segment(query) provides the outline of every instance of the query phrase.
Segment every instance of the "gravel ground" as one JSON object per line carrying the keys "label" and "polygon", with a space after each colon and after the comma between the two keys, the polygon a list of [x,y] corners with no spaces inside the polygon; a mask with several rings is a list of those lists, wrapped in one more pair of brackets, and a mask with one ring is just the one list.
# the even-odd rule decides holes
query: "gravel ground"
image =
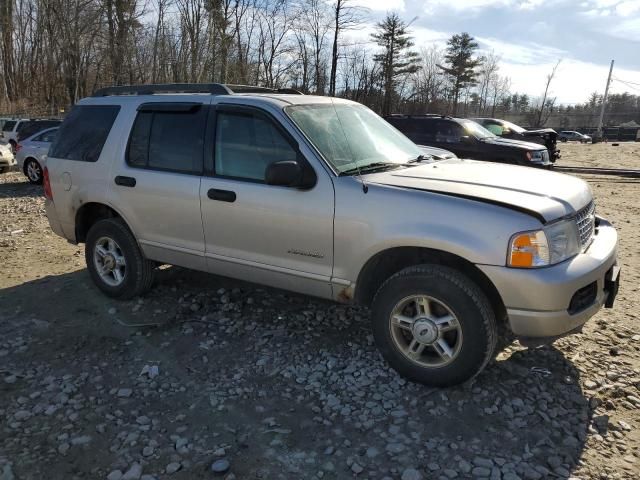
{"label": "gravel ground", "polygon": [[[637,328],[640,271],[638,181],[585,176],[592,185],[600,213],[610,218],[619,229],[623,282],[615,309],[601,312],[589,322],[583,333],[531,351],[514,344],[470,384],[441,391],[406,382],[386,366],[374,347],[366,310],[342,306],[174,267],[161,269],[154,289],[146,297],[122,303],[109,300],[94,288],[84,267],[83,250],[53,235],[46,222],[40,188],[28,185],[21,173],[0,174],[0,479],[255,479],[368,478],[405,480],[451,478],[532,479],[561,478],[640,478],[640,335]],[[639,168],[640,144],[563,146],[562,164],[610,164]]]}

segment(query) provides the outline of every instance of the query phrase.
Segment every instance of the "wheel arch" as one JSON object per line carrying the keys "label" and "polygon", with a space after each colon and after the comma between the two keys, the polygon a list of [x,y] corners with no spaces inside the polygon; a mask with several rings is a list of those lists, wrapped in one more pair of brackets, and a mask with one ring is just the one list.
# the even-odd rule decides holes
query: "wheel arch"
{"label": "wheel arch", "polygon": [[85,242],[88,231],[97,221],[109,218],[118,218],[122,220],[130,231],[133,232],[129,224],[123,216],[114,208],[104,203],[96,202],[87,202],[78,209],[75,215],[75,238],[77,243],[81,243]]}
{"label": "wheel arch", "polygon": [[391,276],[408,267],[423,264],[435,264],[453,268],[468,276],[485,294],[493,307],[499,324],[506,320],[506,308],[501,296],[492,281],[473,263],[455,254],[440,250],[422,247],[393,247],[379,252],[369,259],[362,268],[359,273],[354,294],[354,299],[357,303],[369,306],[381,285]]}

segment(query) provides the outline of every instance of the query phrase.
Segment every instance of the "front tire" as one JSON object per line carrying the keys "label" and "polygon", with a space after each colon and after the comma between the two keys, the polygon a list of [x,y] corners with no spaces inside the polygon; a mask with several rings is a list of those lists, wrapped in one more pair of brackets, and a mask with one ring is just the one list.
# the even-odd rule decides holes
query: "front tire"
{"label": "front tire", "polygon": [[90,228],[86,238],[85,253],[86,264],[93,281],[100,290],[110,297],[124,300],[140,295],[147,291],[152,285],[154,272],[154,264],[145,258],[134,236],[122,220],[115,218],[111,218],[98,221]]}
{"label": "front tire", "polygon": [[404,377],[410,380],[432,386],[445,387],[465,382],[478,374],[492,358],[497,345],[497,324],[494,312],[486,296],[476,284],[463,274],[453,269],[438,265],[421,265],[407,268],[389,278],[378,290],[372,305],[373,335],[380,352],[390,365]]}
{"label": "front tire", "polygon": [[41,185],[43,182],[43,172],[41,166],[34,158],[30,158],[25,161],[24,166],[24,173],[27,178],[31,184],[37,185]]}

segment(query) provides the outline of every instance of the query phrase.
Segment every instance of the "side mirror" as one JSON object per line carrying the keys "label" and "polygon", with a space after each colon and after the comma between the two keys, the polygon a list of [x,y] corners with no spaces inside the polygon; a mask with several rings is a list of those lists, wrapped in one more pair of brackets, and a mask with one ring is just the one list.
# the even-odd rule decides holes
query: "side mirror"
{"label": "side mirror", "polygon": [[274,162],[268,165],[265,172],[265,180],[268,185],[291,187],[296,187],[301,186],[303,178],[303,170],[301,166],[297,161],[291,160]]}

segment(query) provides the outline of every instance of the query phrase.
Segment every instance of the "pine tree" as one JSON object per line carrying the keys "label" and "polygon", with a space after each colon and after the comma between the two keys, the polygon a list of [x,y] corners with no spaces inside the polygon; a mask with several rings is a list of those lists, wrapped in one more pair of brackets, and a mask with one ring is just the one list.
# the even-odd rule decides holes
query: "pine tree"
{"label": "pine tree", "polygon": [[410,50],[414,43],[409,35],[408,26],[396,13],[389,13],[383,21],[377,24],[377,31],[371,35],[373,39],[384,50],[374,56],[374,60],[382,66],[382,76],[384,84],[384,98],[382,111],[383,115],[391,114],[393,96],[399,78],[406,74],[414,73],[420,69],[418,53]]}
{"label": "pine tree", "polygon": [[474,58],[474,54],[478,47],[478,43],[467,33],[453,35],[448,41],[445,57],[447,66],[439,66],[447,75],[451,77],[453,85],[452,89],[453,95],[453,116],[457,114],[458,103],[460,92],[467,87],[476,83],[477,72],[475,70],[481,63],[480,58]]}

